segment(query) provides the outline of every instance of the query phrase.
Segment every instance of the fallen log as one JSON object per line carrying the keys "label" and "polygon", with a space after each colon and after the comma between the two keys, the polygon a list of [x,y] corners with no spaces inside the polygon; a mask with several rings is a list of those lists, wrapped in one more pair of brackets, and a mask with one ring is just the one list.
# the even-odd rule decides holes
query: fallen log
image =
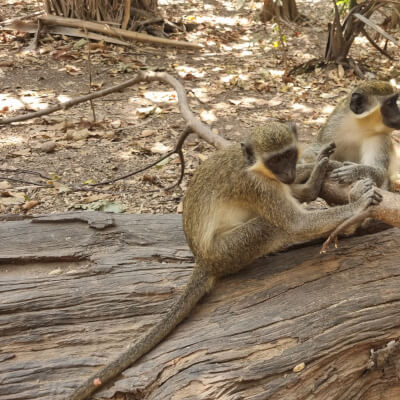
{"label": "fallen log", "polygon": [[[190,318],[185,321],[163,342],[122,374],[115,382],[96,394],[94,398],[177,399],[267,399],[392,400],[400,396],[398,338],[400,334],[400,270],[399,264],[400,230],[391,229],[377,234],[343,240],[339,249],[319,255],[320,244],[302,247],[261,259],[240,274],[221,280],[216,289],[199,304]],[[76,385],[142,335],[165,313],[184,287],[193,266],[192,256],[184,240],[180,215],[117,215],[85,212],[3,221],[0,226],[0,400],[42,399],[64,400]]]}

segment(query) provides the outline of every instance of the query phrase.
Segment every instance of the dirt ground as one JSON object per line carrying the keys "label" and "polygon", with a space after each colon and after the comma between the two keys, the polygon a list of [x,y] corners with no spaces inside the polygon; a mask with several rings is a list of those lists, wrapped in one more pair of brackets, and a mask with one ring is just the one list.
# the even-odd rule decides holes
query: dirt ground
{"label": "dirt ground", "polygon": [[[187,91],[191,110],[218,134],[233,141],[239,141],[254,127],[272,119],[296,121],[302,142],[309,143],[335,105],[358,81],[353,72],[334,67],[296,76],[292,82],[281,82],[284,66],[281,47],[276,47],[277,32],[273,25],[260,23],[257,18],[261,2],[247,2],[241,10],[235,10],[231,2],[210,0],[206,1],[159,1],[160,7],[167,16],[199,24],[195,30],[174,37],[202,44],[204,49],[197,51],[155,47],[137,42],[131,48],[92,42],[89,55],[88,44],[77,38],[43,34],[38,51],[25,51],[34,36],[21,32],[0,31],[0,118],[6,118],[34,111],[88,93],[90,88],[89,67],[92,75],[92,90],[108,87],[133,77],[138,69],[166,71],[181,80]],[[161,188],[171,185],[179,177],[179,162],[175,156],[160,165],[134,177],[92,190],[78,191],[73,189],[74,185],[101,182],[127,173],[145,165],[173,147],[184,126],[172,88],[160,83],[142,84],[92,101],[97,123],[93,123],[93,114],[89,103],[82,103],[70,109],[12,125],[0,126],[0,213],[35,214],[62,212],[73,209],[108,209],[136,213],[168,213],[181,211],[183,195],[189,179],[198,164],[215,150],[192,134],[185,144],[186,169],[183,184],[168,193]],[[299,24],[283,25],[290,67],[324,54],[328,24],[332,19],[331,7],[320,1],[298,1],[299,11],[306,16],[306,21]],[[395,57],[395,62],[383,57],[364,39],[358,38],[354,44],[350,55],[361,64],[369,79],[400,79],[399,50],[389,42],[387,50]],[[0,1],[0,21],[30,14],[40,9],[37,1]],[[400,31],[390,33],[400,40]],[[399,134],[394,134],[394,142],[399,143]]]}

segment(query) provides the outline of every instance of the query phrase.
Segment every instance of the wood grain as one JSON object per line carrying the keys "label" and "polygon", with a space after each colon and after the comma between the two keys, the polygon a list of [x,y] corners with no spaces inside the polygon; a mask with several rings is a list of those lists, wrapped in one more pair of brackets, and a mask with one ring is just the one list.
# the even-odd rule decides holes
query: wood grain
{"label": "wood grain", "polygon": [[[375,234],[341,241],[340,248],[320,255],[320,245],[308,246],[263,258],[239,274],[220,281],[216,289],[197,306],[192,315],[158,346],[131,367],[115,382],[96,394],[95,398],[158,399],[251,399],[392,400],[400,396],[398,345],[387,345],[400,336],[400,233],[396,228]],[[66,399],[76,385],[111,358],[125,349],[129,342],[139,339],[167,310],[182,290],[193,268],[193,259],[184,239],[179,215],[117,215],[87,212],[56,215],[24,220],[1,222],[0,229],[0,400]],[[296,373],[292,368],[304,362],[306,368]]]}

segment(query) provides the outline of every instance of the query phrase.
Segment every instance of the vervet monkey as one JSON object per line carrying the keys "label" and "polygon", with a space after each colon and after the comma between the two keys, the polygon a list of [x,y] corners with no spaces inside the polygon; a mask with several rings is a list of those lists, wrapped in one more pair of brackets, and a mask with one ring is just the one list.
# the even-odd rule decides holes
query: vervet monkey
{"label": "vervet monkey", "polygon": [[196,171],[186,192],[183,211],[183,225],[186,238],[195,258],[195,266],[191,277],[184,291],[162,319],[157,323],[141,338],[114,360],[101,369],[79,386],[69,399],[74,400],[83,400],[93,393],[97,388],[115,377],[158,344],[191,312],[198,301],[213,288],[217,279],[240,270],[259,257],[285,248],[293,244],[326,236],[337,226],[355,213],[382,201],[379,192],[366,182],[360,198],[351,204],[329,209],[306,211],[292,195],[289,185],[295,181],[298,152],[296,131],[293,126],[280,123],[268,123],[260,129],[256,130],[246,142],[217,152],[203,163]]}
{"label": "vervet monkey", "polygon": [[340,183],[350,183],[365,178],[371,178],[377,186],[390,189],[391,177],[395,172],[396,166],[396,159],[390,133],[396,129],[400,129],[400,111],[397,103],[399,95],[396,89],[387,82],[371,81],[359,85],[337,106],[319,132],[316,141],[302,154],[302,161],[309,163],[315,162],[316,157],[322,145],[334,141],[337,147],[330,160],[343,161],[343,165],[330,161],[334,168],[329,178]]}

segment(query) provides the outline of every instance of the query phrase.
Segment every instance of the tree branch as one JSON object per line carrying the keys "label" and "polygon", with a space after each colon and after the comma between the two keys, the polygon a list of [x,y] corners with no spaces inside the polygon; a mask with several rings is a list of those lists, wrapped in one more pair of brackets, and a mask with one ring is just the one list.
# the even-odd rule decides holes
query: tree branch
{"label": "tree branch", "polygon": [[45,25],[57,25],[66,26],[83,29],[87,29],[89,31],[93,31],[121,38],[153,43],[154,44],[172,46],[180,48],[197,49],[203,48],[199,44],[182,41],[161,38],[141,33],[133,32],[122,29],[112,27],[103,24],[71,18],[67,18],[50,15],[39,16],[39,18]]}

